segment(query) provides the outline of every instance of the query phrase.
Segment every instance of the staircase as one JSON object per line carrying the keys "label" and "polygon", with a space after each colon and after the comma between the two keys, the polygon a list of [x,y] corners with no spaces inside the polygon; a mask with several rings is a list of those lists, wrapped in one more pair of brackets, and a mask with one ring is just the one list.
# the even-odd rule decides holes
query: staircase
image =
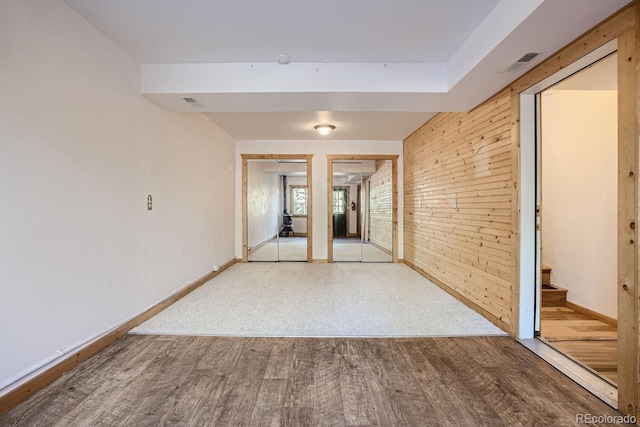
{"label": "staircase", "polygon": [[551,267],[543,266],[542,269],[542,307],[564,307],[566,304],[566,296],[567,290],[551,284],[550,276],[551,274]]}

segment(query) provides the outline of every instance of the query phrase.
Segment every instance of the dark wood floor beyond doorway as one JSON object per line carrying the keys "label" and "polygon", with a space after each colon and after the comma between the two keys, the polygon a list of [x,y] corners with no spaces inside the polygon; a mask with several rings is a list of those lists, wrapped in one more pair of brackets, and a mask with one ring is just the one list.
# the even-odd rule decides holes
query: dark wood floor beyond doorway
{"label": "dark wood floor beyond doorway", "polygon": [[508,426],[527,425],[556,426],[576,424],[576,414],[613,415],[617,413],[509,337],[484,337],[391,339],[237,338],[129,335],[112,345],[44,389],[30,399],[0,417],[1,426],[101,425],[136,426],[189,425],[198,426],[303,425],[420,426],[432,425],[483,426]]}

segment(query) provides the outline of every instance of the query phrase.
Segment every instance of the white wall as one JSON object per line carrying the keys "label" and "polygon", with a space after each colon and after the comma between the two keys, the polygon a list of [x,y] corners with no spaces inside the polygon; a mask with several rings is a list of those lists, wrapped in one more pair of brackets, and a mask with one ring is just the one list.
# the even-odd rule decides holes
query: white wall
{"label": "white wall", "polygon": [[[243,140],[236,142],[236,191],[238,195],[236,199],[236,212],[242,212],[241,200],[242,184],[242,163],[241,154],[314,154],[312,168],[313,175],[310,182],[313,187],[313,259],[327,259],[327,154],[382,154],[399,155],[398,166],[398,182],[403,183],[403,171],[402,156],[403,150],[402,141],[309,141]],[[402,185],[399,185],[398,208],[398,231],[399,235],[398,246],[399,258],[403,258],[403,198]],[[242,254],[242,222],[241,215],[236,215],[236,256],[240,258]]]}
{"label": "white wall", "polygon": [[[0,395],[11,390],[21,378],[64,353],[130,319],[204,273],[234,257],[235,148],[233,139],[202,115],[175,114],[158,108],[139,94],[140,65],[59,0],[5,0],[0,3],[0,389]],[[154,195],[154,210],[146,211],[147,194]]]}
{"label": "white wall", "polygon": [[247,217],[248,245],[249,249],[259,244],[276,237],[279,227],[279,221],[281,212],[279,208],[280,204],[281,183],[279,175],[273,171],[273,166],[266,162],[248,160],[247,188],[247,200],[248,208]]}
{"label": "white wall", "polygon": [[543,96],[542,105],[542,264],[552,267],[552,283],[568,289],[567,300],[614,318],[617,316],[617,91],[604,91],[565,90],[549,92]]}

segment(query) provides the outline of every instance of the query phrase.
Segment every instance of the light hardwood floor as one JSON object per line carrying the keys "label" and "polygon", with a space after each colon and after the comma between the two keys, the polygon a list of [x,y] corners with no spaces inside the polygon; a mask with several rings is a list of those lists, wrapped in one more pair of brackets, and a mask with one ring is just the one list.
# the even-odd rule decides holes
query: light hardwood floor
{"label": "light hardwood floor", "polygon": [[110,346],[17,407],[0,416],[1,426],[105,425],[150,426],[172,425],[215,426],[283,425],[426,426],[430,425],[461,426],[574,425],[578,413],[619,415],[615,411],[577,385],[509,337],[482,337],[387,339],[241,338],[129,335]]}
{"label": "light hardwood floor", "polygon": [[540,338],[551,346],[592,370],[617,386],[617,328],[594,319],[565,307],[541,307],[541,333]]}

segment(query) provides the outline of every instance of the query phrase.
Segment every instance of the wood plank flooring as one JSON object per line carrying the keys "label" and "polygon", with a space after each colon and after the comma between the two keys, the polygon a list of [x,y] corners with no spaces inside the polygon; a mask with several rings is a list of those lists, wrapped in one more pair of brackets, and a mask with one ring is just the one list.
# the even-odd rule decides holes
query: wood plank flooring
{"label": "wood plank flooring", "polygon": [[597,373],[615,385],[617,384],[617,328],[600,321],[594,319],[565,307],[541,307],[541,339],[556,349]]}
{"label": "wood plank flooring", "polygon": [[251,338],[128,335],[79,366],[12,410],[0,416],[1,426],[88,426],[105,425],[148,426],[176,425],[193,426],[307,426],[382,426],[479,425],[502,426],[529,425],[575,425],[576,414],[619,415],[615,411],[580,387],[510,337],[474,337],[395,339]]}

